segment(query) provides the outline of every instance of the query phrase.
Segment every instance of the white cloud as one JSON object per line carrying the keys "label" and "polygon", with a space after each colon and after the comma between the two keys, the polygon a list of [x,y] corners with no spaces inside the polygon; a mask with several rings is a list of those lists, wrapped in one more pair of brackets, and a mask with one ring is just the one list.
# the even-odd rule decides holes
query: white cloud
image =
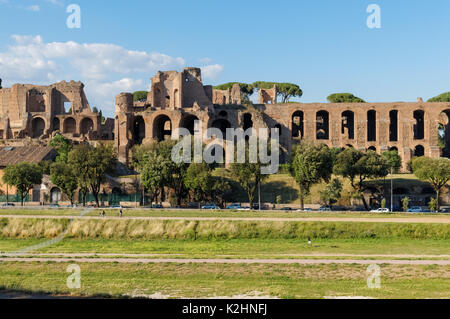
{"label": "white cloud", "polygon": [[[103,110],[105,115],[112,116],[114,112],[114,96],[122,92],[132,92],[136,90],[148,89],[150,83],[149,78],[160,70],[180,70],[187,64],[182,57],[174,57],[161,53],[130,50],[118,45],[105,43],[78,43],[73,41],[63,42],[45,42],[41,36],[34,36],[12,35],[13,43],[4,51],[0,51],[0,76],[3,80],[4,87],[17,83],[29,83],[46,85],[63,80],[80,80],[84,82],[87,95],[90,104]],[[202,67],[203,76],[207,79],[215,79],[224,69],[223,65],[215,64]]]}
{"label": "white cloud", "polygon": [[39,5],[32,5],[25,8],[27,9],[27,10],[36,12],[40,11],[40,9]]}
{"label": "white cloud", "polygon": [[58,0],[45,0],[45,2],[48,2],[55,5],[62,6],[60,7],[64,6],[64,3],[62,1]]}
{"label": "white cloud", "polygon": [[224,68],[225,67],[219,64],[215,64],[213,65],[209,65],[201,67],[203,77],[209,79],[215,79],[223,72]]}
{"label": "white cloud", "polygon": [[212,62],[212,59],[207,57],[204,58],[199,59],[199,61],[203,64],[208,64]]}

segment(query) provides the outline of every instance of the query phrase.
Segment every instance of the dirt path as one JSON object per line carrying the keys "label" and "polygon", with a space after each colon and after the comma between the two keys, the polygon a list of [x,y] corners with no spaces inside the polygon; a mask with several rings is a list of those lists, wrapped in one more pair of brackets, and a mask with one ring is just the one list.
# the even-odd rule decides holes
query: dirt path
{"label": "dirt path", "polygon": [[[187,255],[182,253],[155,253],[143,254],[121,253],[1,253],[0,261],[2,257],[41,257],[52,258],[56,257],[75,258],[102,257],[129,258],[137,258],[139,259],[151,257],[169,257]],[[265,255],[284,257],[333,257],[340,258],[344,257],[359,258],[381,258],[404,259],[420,259],[433,258],[450,259],[450,255],[424,255],[402,254],[341,254],[319,253],[306,253],[302,254],[267,254]],[[236,255],[231,255],[219,254],[215,256],[229,258],[236,257]]]}
{"label": "dirt path", "polygon": [[427,223],[450,224],[450,216],[424,217],[407,217],[399,218],[373,217],[369,218],[365,217],[314,217],[292,218],[282,218],[238,217],[121,217],[109,217],[105,218],[93,216],[60,216],[50,215],[46,216],[38,215],[0,215],[0,218],[36,219],[68,219],[109,220],[151,220],[162,221],[166,220],[185,221],[215,221],[219,220],[226,221],[262,221],[285,222],[359,222],[382,223]]}
{"label": "dirt path", "polygon": [[156,259],[134,258],[48,258],[19,258],[14,257],[12,258],[0,258],[0,262],[46,262],[69,263],[142,263],[146,264],[157,263],[190,263],[213,264],[358,264],[362,265],[379,264],[417,265],[450,265],[450,260],[353,260],[305,259],[176,259],[172,258]]}

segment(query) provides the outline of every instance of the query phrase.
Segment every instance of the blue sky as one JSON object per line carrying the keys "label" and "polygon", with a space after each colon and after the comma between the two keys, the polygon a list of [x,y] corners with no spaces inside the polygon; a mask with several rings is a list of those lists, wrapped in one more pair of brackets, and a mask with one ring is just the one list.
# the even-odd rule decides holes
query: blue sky
{"label": "blue sky", "polygon": [[[373,0],[369,1],[355,0],[338,1],[334,0],[225,1],[207,0],[138,1],[70,0],[0,0],[0,76],[6,86],[19,82],[43,84],[72,79],[84,82],[91,106],[97,106],[110,116],[114,111],[114,96],[121,92],[148,88],[151,78],[157,70],[181,69],[185,66],[203,67],[205,84],[217,84],[231,81],[250,82],[260,80],[298,83],[304,92],[301,102],[325,102],[328,95],[335,92],[351,92],[371,102],[398,101],[415,101],[418,96],[427,99],[450,89],[450,0]],[[67,16],[66,9],[73,2],[81,7],[81,29],[69,29],[66,25]],[[381,29],[369,29],[365,23],[369,14],[365,11],[369,4],[378,4],[381,9]]]}

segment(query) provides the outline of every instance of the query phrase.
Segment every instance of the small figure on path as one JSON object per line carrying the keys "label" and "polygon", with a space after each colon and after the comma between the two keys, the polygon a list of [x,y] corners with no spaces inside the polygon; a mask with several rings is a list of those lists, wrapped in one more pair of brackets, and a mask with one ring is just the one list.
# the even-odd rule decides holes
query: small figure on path
{"label": "small figure on path", "polygon": [[106,214],[104,210],[103,210],[101,214],[101,217],[105,217]]}
{"label": "small figure on path", "polygon": [[122,208],[119,212],[119,217],[122,217],[123,215]]}
{"label": "small figure on path", "polygon": [[308,237],[308,245],[311,246],[312,246],[312,241],[310,237]]}

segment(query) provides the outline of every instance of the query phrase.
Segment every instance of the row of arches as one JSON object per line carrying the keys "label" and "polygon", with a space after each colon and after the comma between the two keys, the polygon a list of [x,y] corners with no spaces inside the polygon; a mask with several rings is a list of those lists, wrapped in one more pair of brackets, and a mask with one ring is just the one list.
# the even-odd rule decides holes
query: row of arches
{"label": "row of arches", "polygon": [[[328,111],[323,110],[316,112],[316,131],[315,135],[317,140],[328,140],[330,137],[330,117]],[[341,113],[341,133],[350,140],[355,139],[355,115],[353,111],[347,110]],[[413,140],[423,140],[425,137],[425,112],[422,110],[417,110],[413,112],[414,123],[413,128]],[[366,112],[367,130],[367,142],[377,142],[377,119],[378,115],[376,110],[370,110]],[[298,110],[291,115],[292,138],[302,138],[304,135],[304,115],[303,111]],[[398,110],[391,110],[389,113],[389,142],[398,142],[399,136],[399,115]],[[446,125],[441,125],[440,128],[444,133],[450,133],[450,121],[446,120]],[[450,120],[450,109],[442,112]],[[445,134],[448,138],[450,141],[450,134]]]}
{"label": "row of arches", "polygon": [[[153,121],[152,130],[152,138],[161,141],[172,137],[173,125],[171,118],[168,115],[162,114],[156,117]],[[143,143],[143,141],[147,136],[145,120],[142,116],[137,116],[133,119],[132,130],[133,143],[138,145]],[[211,124],[211,127],[218,128],[225,137],[227,129],[233,127],[231,123],[227,118],[228,115],[226,111],[219,112],[219,118],[215,119]],[[193,135],[199,131],[199,127],[196,126],[196,122],[200,119],[196,116],[191,114],[187,114],[181,119],[179,127],[186,128]],[[253,127],[252,115],[248,113],[243,115],[242,122],[243,129],[246,130]]]}
{"label": "row of arches", "polygon": [[[34,117],[31,122],[31,138],[38,138],[44,134],[46,126],[46,123],[44,119],[40,117]],[[83,118],[80,122],[79,129],[80,134],[87,134],[94,130],[94,121],[90,118]],[[72,134],[77,132],[77,124],[75,119],[71,117],[64,119],[62,132]],[[53,118],[51,128],[52,131],[60,131],[61,127],[60,118]]]}

